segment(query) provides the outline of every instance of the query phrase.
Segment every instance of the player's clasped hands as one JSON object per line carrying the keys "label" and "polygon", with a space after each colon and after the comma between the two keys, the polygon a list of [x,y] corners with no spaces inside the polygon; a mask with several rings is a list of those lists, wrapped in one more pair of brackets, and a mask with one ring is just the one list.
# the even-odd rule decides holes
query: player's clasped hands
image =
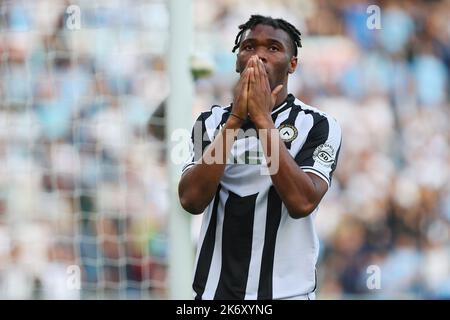
{"label": "player's clasped hands", "polygon": [[272,106],[271,101],[271,92],[266,70],[263,63],[258,56],[252,56],[250,59],[250,64],[249,68],[250,72],[249,76],[250,78],[249,82],[248,105],[248,111],[252,119],[255,120],[259,117],[268,114]]}
{"label": "player's clasped hands", "polygon": [[248,61],[245,69],[242,73],[235,92],[235,97],[233,105],[233,113],[246,120],[248,114],[254,120],[268,115],[275,103],[278,93],[282,90],[282,85],[278,85],[272,92],[271,90],[269,80],[265,66],[261,59],[257,55],[253,55]]}
{"label": "player's clasped hands", "polygon": [[249,67],[250,59],[240,77],[240,78],[235,89],[233,105],[232,109],[232,113],[238,117],[245,120],[248,115],[248,94],[249,88],[250,72],[251,72]]}

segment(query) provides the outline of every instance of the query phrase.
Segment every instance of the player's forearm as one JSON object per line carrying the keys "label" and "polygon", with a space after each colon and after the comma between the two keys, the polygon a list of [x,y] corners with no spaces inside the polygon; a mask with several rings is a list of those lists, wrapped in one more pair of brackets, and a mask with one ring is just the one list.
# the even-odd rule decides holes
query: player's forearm
{"label": "player's forearm", "polygon": [[316,199],[316,187],[311,179],[295,162],[289,153],[282,141],[280,141],[279,154],[279,167],[277,172],[271,175],[272,182],[286,207],[293,218],[302,218],[308,216],[316,207],[319,199]]}
{"label": "player's forearm", "polygon": [[183,174],[179,184],[179,196],[182,207],[187,211],[193,214],[201,214],[214,197],[216,191],[225,169],[226,161],[230,154],[234,139],[240,126],[240,121],[231,117],[224,126],[223,129],[205,151],[200,161]]}
{"label": "player's forearm", "polygon": [[[295,161],[280,138],[272,120],[268,118],[258,121],[256,125],[258,129],[267,129],[267,133],[274,129],[277,134],[273,135],[269,133],[264,139],[260,139],[268,163],[272,182],[284,204],[293,218],[301,218],[310,214],[316,208],[318,201],[316,198],[316,189],[314,184],[310,177],[304,171],[300,169]],[[278,138],[278,142],[273,140]]]}

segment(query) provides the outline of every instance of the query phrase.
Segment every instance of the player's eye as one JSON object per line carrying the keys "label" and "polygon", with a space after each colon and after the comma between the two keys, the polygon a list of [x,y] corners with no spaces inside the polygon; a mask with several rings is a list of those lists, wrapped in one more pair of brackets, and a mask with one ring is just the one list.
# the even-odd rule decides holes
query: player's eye
{"label": "player's eye", "polygon": [[248,44],[243,46],[243,50],[252,50],[253,48],[253,46]]}
{"label": "player's eye", "polygon": [[270,51],[277,52],[279,51],[279,48],[276,46],[270,46],[269,49]]}

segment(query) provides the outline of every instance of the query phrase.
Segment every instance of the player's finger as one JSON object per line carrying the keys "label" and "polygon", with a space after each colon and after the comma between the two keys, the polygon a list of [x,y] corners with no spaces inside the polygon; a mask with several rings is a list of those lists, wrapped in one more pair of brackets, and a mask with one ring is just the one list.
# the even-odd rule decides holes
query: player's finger
{"label": "player's finger", "polygon": [[248,94],[249,80],[250,68],[247,68],[242,74],[241,83],[242,87],[237,96],[236,101],[236,107],[235,112],[240,116],[244,118],[245,117],[246,119],[247,111],[247,100]]}
{"label": "player's finger", "polygon": [[248,67],[250,68],[246,68],[245,72],[243,74],[241,84],[241,94],[245,93],[243,92],[247,93],[250,79],[250,76],[252,72],[253,67]]}
{"label": "player's finger", "polygon": [[260,81],[261,87],[267,89],[267,85],[268,79],[265,67],[263,62],[259,58],[258,63],[259,73],[260,77]]}
{"label": "player's finger", "polygon": [[256,85],[255,68],[255,67],[251,66],[253,67],[249,67],[249,82],[250,86],[252,86]]}
{"label": "player's finger", "polygon": [[[259,60],[258,62],[259,70],[260,68],[261,82],[262,86],[265,86],[267,90],[267,86],[269,82],[269,76],[268,78],[266,67],[264,66],[264,62],[261,61],[263,60]],[[270,89],[270,86],[269,87]]]}
{"label": "player's finger", "polygon": [[247,104],[247,101],[249,88],[250,82],[249,84],[250,75],[251,71],[250,68],[247,68],[244,75],[244,78],[242,92],[242,98],[244,102],[245,100],[245,104]]}
{"label": "player's finger", "polygon": [[246,64],[246,68],[250,67],[252,63],[252,57],[250,57],[247,62]]}
{"label": "player's finger", "polygon": [[248,79],[248,77],[246,81],[245,79],[247,73],[247,78],[248,76],[248,70],[250,58],[246,66],[242,72],[241,71],[240,77],[237,84],[236,88],[236,92],[239,92],[240,89],[241,91],[244,85],[244,82],[249,80]]}
{"label": "player's finger", "polygon": [[247,67],[243,79],[242,88],[244,91],[248,91],[248,87],[250,79],[250,76],[252,72],[252,67]]}
{"label": "player's finger", "polygon": [[261,70],[259,65],[259,61],[260,61],[259,57],[255,56],[254,57],[254,69],[255,81],[255,85],[258,87],[260,87],[261,83],[261,78],[260,70]]}
{"label": "player's finger", "polygon": [[261,73],[262,76],[266,78],[267,77],[267,73],[266,68],[262,60],[259,60],[259,65],[261,69],[262,72]]}

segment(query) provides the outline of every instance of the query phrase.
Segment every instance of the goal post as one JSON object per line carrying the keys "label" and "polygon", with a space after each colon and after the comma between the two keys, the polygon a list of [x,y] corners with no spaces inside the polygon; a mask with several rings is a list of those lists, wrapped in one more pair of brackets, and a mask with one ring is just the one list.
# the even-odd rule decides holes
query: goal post
{"label": "goal post", "polygon": [[170,23],[168,61],[170,95],[168,99],[166,118],[166,137],[168,146],[167,162],[169,177],[169,225],[168,229],[169,235],[168,287],[169,299],[188,299],[192,298],[191,280],[193,271],[194,249],[192,245],[191,236],[190,216],[181,208],[178,198],[177,186],[181,173],[181,164],[172,160],[171,153],[177,142],[171,139],[172,134],[177,130],[189,130],[192,117],[193,83],[190,67],[191,48],[193,35],[192,0],[169,0]]}

